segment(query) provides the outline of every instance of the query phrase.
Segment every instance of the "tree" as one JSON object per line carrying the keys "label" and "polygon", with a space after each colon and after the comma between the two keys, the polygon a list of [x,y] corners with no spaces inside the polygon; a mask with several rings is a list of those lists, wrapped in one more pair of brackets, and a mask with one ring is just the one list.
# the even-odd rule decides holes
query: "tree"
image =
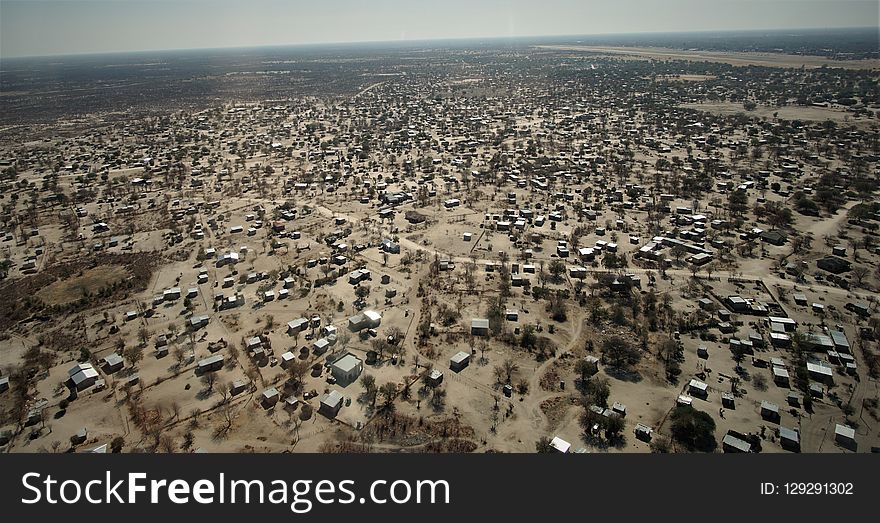
{"label": "tree", "polygon": [[671,449],[670,442],[665,436],[657,435],[652,438],[650,445],[651,451],[654,453],[670,453]]}
{"label": "tree", "polygon": [[231,382],[224,380],[220,380],[217,387],[218,391],[221,396],[220,404],[224,404],[231,398],[232,392],[232,386]]}
{"label": "tree", "polygon": [[124,357],[128,360],[133,367],[136,367],[143,358],[144,354],[144,345],[139,345],[137,346],[131,346],[124,349],[123,353]]}
{"label": "tree", "polygon": [[446,390],[440,387],[434,387],[432,391],[430,402],[432,407],[437,410],[442,410],[445,404]]}
{"label": "tree", "polygon": [[213,390],[218,378],[215,372],[206,372],[201,378],[201,382],[205,385],[207,393],[210,395],[213,391]]}
{"label": "tree", "polygon": [[546,436],[542,436],[536,443],[535,447],[537,453],[554,453],[555,451],[554,447],[551,446],[551,439]]}
{"label": "tree", "polygon": [[138,338],[142,346],[145,346],[151,335],[150,331],[144,326],[141,326],[138,331]]}
{"label": "tree", "polygon": [[736,190],[731,192],[728,201],[730,213],[735,216],[738,216],[744,213],[748,207],[748,199],[746,194],[744,191]]}
{"label": "tree", "polygon": [[382,409],[388,412],[393,411],[393,401],[395,396],[397,392],[397,384],[389,382],[382,385],[379,389],[379,393],[383,398],[383,404]]}
{"label": "tree", "polygon": [[697,410],[690,406],[680,406],[673,410],[671,417],[672,422],[671,431],[674,439],[685,446],[690,450],[697,450],[705,452],[713,452],[717,446],[717,442],[714,433],[716,425],[713,418],[707,413]]}
{"label": "tree", "polygon": [[578,361],[575,367],[576,372],[579,374],[581,383],[586,383],[592,375],[594,375],[597,371],[597,365],[584,359]]}
{"label": "tree", "polygon": [[623,338],[618,336],[612,336],[603,340],[602,349],[602,354],[603,360],[607,361],[611,366],[626,369],[638,363],[641,359],[641,352],[639,348],[633,346],[630,342]]}
{"label": "tree", "polygon": [[607,440],[612,440],[618,438],[625,427],[624,420],[619,416],[612,415],[608,416],[605,416],[605,422],[603,427],[605,432],[605,436]]}
{"label": "tree", "polygon": [[123,437],[117,435],[111,442],[110,447],[112,453],[120,453],[124,447],[125,441]]}
{"label": "tree", "polygon": [[560,259],[555,259],[550,262],[548,269],[551,275],[550,281],[554,283],[560,283],[562,280],[562,276],[565,272],[565,265]]}
{"label": "tree", "polygon": [[172,351],[172,355],[174,359],[177,368],[179,369],[182,365],[185,358],[185,350],[180,346],[176,346]]}
{"label": "tree", "polygon": [[870,270],[864,266],[858,265],[854,266],[851,273],[854,280],[858,286],[862,286],[865,279],[869,274]]}
{"label": "tree", "polygon": [[289,377],[289,383],[295,390],[299,390],[303,384],[304,379],[310,367],[307,361],[294,361],[288,365],[287,369]]}
{"label": "tree", "polygon": [[506,384],[510,384],[513,376],[519,369],[519,367],[512,359],[507,359],[498,366],[496,366],[495,371],[496,378],[499,383]]}
{"label": "tree", "polygon": [[361,378],[360,382],[364,389],[363,397],[365,402],[370,404],[371,407],[374,407],[376,402],[378,389],[374,375],[364,374]]}
{"label": "tree", "polygon": [[603,408],[607,408],[608,404],[608,399],[610,395],[610,386],[608,380],[603,378],[598,378],[582,382],[582,390],[584,397],[584,404],[589,405],[596,405]]}

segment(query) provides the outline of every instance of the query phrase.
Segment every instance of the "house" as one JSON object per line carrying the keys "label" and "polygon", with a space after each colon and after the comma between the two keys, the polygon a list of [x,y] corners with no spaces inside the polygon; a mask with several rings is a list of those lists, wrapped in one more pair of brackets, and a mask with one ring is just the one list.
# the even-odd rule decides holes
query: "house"
{"label": "house", "polygon": [[783,367],[774,366],[772,370],[773,376],[774,381],[778,386],[788,388],[789,386],[790,376],[788,371]]}
{"label": "house", "polygon": [[278,391],[274,386],[269,388],[265,389],[261,395],[261,404],[266,408],[270,408],[274,406],[280,399],[280,395]]}
{"label": "house", "polygon": [[363,369],[363,362],[354,355],[349,353],[334,362],[331,366],[331,374],[341,386],[345,386],[355,381],[359,376]]}
{"label": "house", "polygon": [[[771,316],[767,318],[767,320],[773,329],[774,324],[778,325],[782,327],[782,332],[793,332],[797,327],[797,323],[793,319],[786,317],[777,317]],[[774,332],[779,332],[778,330],[774,330]]]}
{"label": "house", "polygon": [[3,392],[9,389],[9,377],[7,376],[3,376],[5,377],[0,377],[0,392]]}
{"label": "house", "polygon": [[857,443],[855,439],[855,429],[845,425],[836,424],[835,429],[835,441],[843,447],[852,450],[856,450],[857,446]]}
{"label": "house", "polygon": [[249,351],[254,351],[262,347],[262,340],[259,336],[255,336],[246,340],[246,349]]}
{"label": "house", "polygon": [[866,317],[870,315],[870,310],[867,304],[863,303],[858,303],[848,302],[845,306],[846,309],[861,316],[865,316]]}
{"label": "house", "polygon": [[779,427],[779,431],[780,443],[783,449],[789,450],[795,452],[800,452],[801,448],[799,434],[797,430],[783,427]]}
{"label": "house", "polygon": [[470,357],[471,355],[463,351],[459,351],[454,355],[450,359],[450,369],[455,372],[459,372],[469,365]]}
{"label": "house", "polygon": [[722,441],[722,448],[725,453],[747,453],[751,452],[752,445],[748,442],[743,440],[732,434],[728,433],[724,437]]}
{"label": "house", "polygon": [[400,254],[400,248],[399,244],[389,239],[383,239],[381,243],[381,249],[385,252],[392,254]]}
{"label": "house", "polygon": [[343,400],[343,396],[338,391],[335,390],[323,395],[320,400],[319,412],[329,418],[334,418],[338,413],[342,406]]}
{"label": "house", "polygon": [[568,452],[571,446],[570,443],[556,436],[550,441],[550,446],[555,452],[564,454]]}
{"label": "house", "polygon": [[810,379],[828,385],[833,385],[834,381],[833,376],[833,371],[831,367],[818,363],[810,362],[808,361],[806,365]]}
{"label": "house", "polygon": [[209,316],[200,315],[198,316],[194,316],[190,318],[189,325],[192,330],[197,330],[207,325],[209,321]]}
{"label": "house", "polygon": [[290,336],[294,336],[298,334],[304,330],[308,328],[308,320],[305,318],[299,318],[294,320],[287,323],[287,334]]}
{"label": "house", "polygon": [[750,305],[746,300],[739,296],[727,296],[724,301],[725,305],[733,312],[746,312],[750,310]]}
{"label": "house", "polygon": [[637,423],[634,432],[636,438],[642,441],[649,442],[652,437],[653,429],[641,423]]}
{"label": "house", "polygon": [[111,354],[103,358],[103,362],[102,367],[105,373],[110,374],[118,371],[122,369],[124,365],[123,357],[115,353],[111,353]]}
{"label": "house", "polygon": [[219,354],[214,355],[203,359],[198,362],[196,371],[200,374],[205,372],[209,372],[218,370],[222,368],[224,361],[223,355]]}
{"label": "house", "polygon": [[348,318],[348,325],[350,330],[357,332],[367,328],[373,329],[379,326],[381,322],[381,314],[373,310],[365,310],[363,312]]}
{"label": "house", "polygon": [[289,365],[295,361],[295,355],[291,351],[287,351],[280,355],[281,360],[280,362],[281,368],[285,369],[289,367]]}
{"label": "house", "polygon": [[728,392],[722,392],[721,396],[722,398],[722,407],[731,409],[735,409],[735,397],[732,393]]}
{"label": "house", "polygon": [[471,330],[471,334],[475,336],[488,336],[489,332],[489,320],[484,318],[473,318],[472,321]]}
{"label": "house", "polygon": [[236,395],[246,390],[249,386],[249,382],[244,380],[240,379],[232,382],[230,389],[231,395]]}
{"label": "house", "polygon": [[327,351],[331,344],[330,340],[326,337],[318,339],[314,342],[312,347],[315,354],[322,354]]}
{"label": "house", "polygon": [[765,400],[761,402],[760,412],[762,418],[768,421],[778,421],[780,417],[779,408],[776,404],[769,402]]}
{"label": "house", "polygon": [[713,258],[712,254],[703,252],[692,255],[688,258],[688,262],[696,266],[704,265],[710,262]]}
{"label": "house", "polygon": [[850,345],[846,336],[844,332],[835,330],[829,332],[829,334],[836,350],[841,352],[850,353]]}
{"label": "house", "polygon": [[440,370],[436,369],[432,369],[428,376],[428,381],[431,386],[436,387],[442,383],[443,379],[443,374]]}
{"label": "house", "polygon": [[99,374],[90,363],[81,363],[76,365],[68,370],[68,384],[77,391],[81,391],[95,384]]}
{"label": "house", "polygon": [[688,388],[690,394],[704,399],[708,396],[708,385],[705,383],[696,379],[691,379],[689,383]]}
{"label": "house", "polygon": [[763,231],[760,236],[763,241],[769,243],[773,245],[780,246],[784,245],[787,240],[787,238],[785,234],[779,231]]}
{"label": "house", "polygon": [[817,261],[817,267],[828,272],[835,274],[839,274],[851,270],[851,265],[848,261],[836,256],[828,256]]}

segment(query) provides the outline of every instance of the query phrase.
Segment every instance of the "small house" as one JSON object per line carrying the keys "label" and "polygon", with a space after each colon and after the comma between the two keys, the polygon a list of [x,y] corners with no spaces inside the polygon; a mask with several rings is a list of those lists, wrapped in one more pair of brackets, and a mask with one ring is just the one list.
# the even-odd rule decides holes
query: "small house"
{"label": "small house", "polygon": [[728,433],[724,437],[722,441],[722,448],[725,453],[747,453],[751,452],[751,444],[748,442],[732,434]]}
{"label": "small house", "polygon": [[223,365],[224,361],[224,356],[220,354],[216,354],[201,360],[200,359],[197,365],[197,373],[202,373],[215,371],[221,369]]}
{"label": "small house", "polygon": [[843,447],[854,451],[857,447],[857,443],[855,439],[855,429],[845,425],[836,424],[835,429],[835,441]]}
{"label": "small house", "polygon": [[641,423],[637,423],[637,424],[634,430],[634,433],[637,439],[641,440],[649,443],[652,437],[653,429]]}
{"label": "small house", "polygon": [[689,394],[705,399],[708,395],[708,385],[704,382],[700,381],[696,379],[691,379],[688,386]]}
{"label": "small house", "polygon": [[459,351],[454,355],[450,359],[450,369],[455,372],[459,372],[468,366],[470,359],[471,355],[463,351]]}
{"label": "small house", "polygon": [[342,406],[343,400],[343,396],[338,391],[335,390],[323,395],[320,400],[319,412],[329,418],[334,418],[338,413]]}
{"label": "small house", "polygon": [[437,387],[442,383],[443,379],[443,374],[440,370],[436,369],[432,369],[428,376],[428,383],[433,387]]}
{"label": "small house", "polygon": [[105,373],[111,374],[118,371],[122,369],[124,365],[124,360],[118,353],[112,353],[102,359],[102,367]]}
{"label": "small house", "polygon": [[484,318],[472,318],[471,334],[475,336],[488,336],[489,332],[489,320]]}
{"label": "small house", "polygon": [[780,418],[779,406],[766,400],[761,402],[760,411],[762,418],[768,421],[778,421]]}
{"label": "small house", "polygon": [[571,445],[570,443],[556,436],[550,441],[550,446],[555,452],[564,454],[569,452]]}
{"label": "small house", "polygon": [[279,401],[280,397],[278,390],[274,386],[269,388],[265,389],[261,395],[261,404],[266,408],[270,408],[274,406]]}
{"label": "small house", "polygon": [[779,431],[780,443],[782,448],[793,452],[800,452],[801,447],[799,434],[797,430],[783,427],[779,427]]}

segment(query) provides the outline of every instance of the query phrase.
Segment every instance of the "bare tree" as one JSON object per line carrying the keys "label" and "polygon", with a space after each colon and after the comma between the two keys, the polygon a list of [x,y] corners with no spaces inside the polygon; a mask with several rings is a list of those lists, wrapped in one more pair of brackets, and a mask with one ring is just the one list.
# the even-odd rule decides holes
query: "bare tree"
{"label": "bare tree", "polygon": [[206,372],[201,378],[201,382],[205,385],[207,394],[210,395],[213,391],[218,378],[215,372]]}

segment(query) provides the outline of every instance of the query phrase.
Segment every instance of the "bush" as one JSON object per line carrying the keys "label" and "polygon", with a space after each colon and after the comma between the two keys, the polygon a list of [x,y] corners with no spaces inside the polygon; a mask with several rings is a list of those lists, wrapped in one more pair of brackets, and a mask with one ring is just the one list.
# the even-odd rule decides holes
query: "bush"
{"label": "bush", "polygon": [[625,369],[638,363],[641,359],[641,352],[639,348],[633,346],[630,342],[623,338],[618,336],[612,336],[603,340],[602,347],[602,356],[611,366]]}
{"label": "bush", "polygon": [[676,441],[684,445],[691,450],[697,450],[705,452],[713,452],[717,446],[717,442],[714,433],[716,425],[713,418],[707,413],[697,410],[690,406],[679,406],[671,413],[672,424],[671,428],[673,437]]}
{"label": "bush", "polygon": [[121,436],[116,436],[111,442],[110,447],[112,453],[120,453],[124,447],[125,441]]}

